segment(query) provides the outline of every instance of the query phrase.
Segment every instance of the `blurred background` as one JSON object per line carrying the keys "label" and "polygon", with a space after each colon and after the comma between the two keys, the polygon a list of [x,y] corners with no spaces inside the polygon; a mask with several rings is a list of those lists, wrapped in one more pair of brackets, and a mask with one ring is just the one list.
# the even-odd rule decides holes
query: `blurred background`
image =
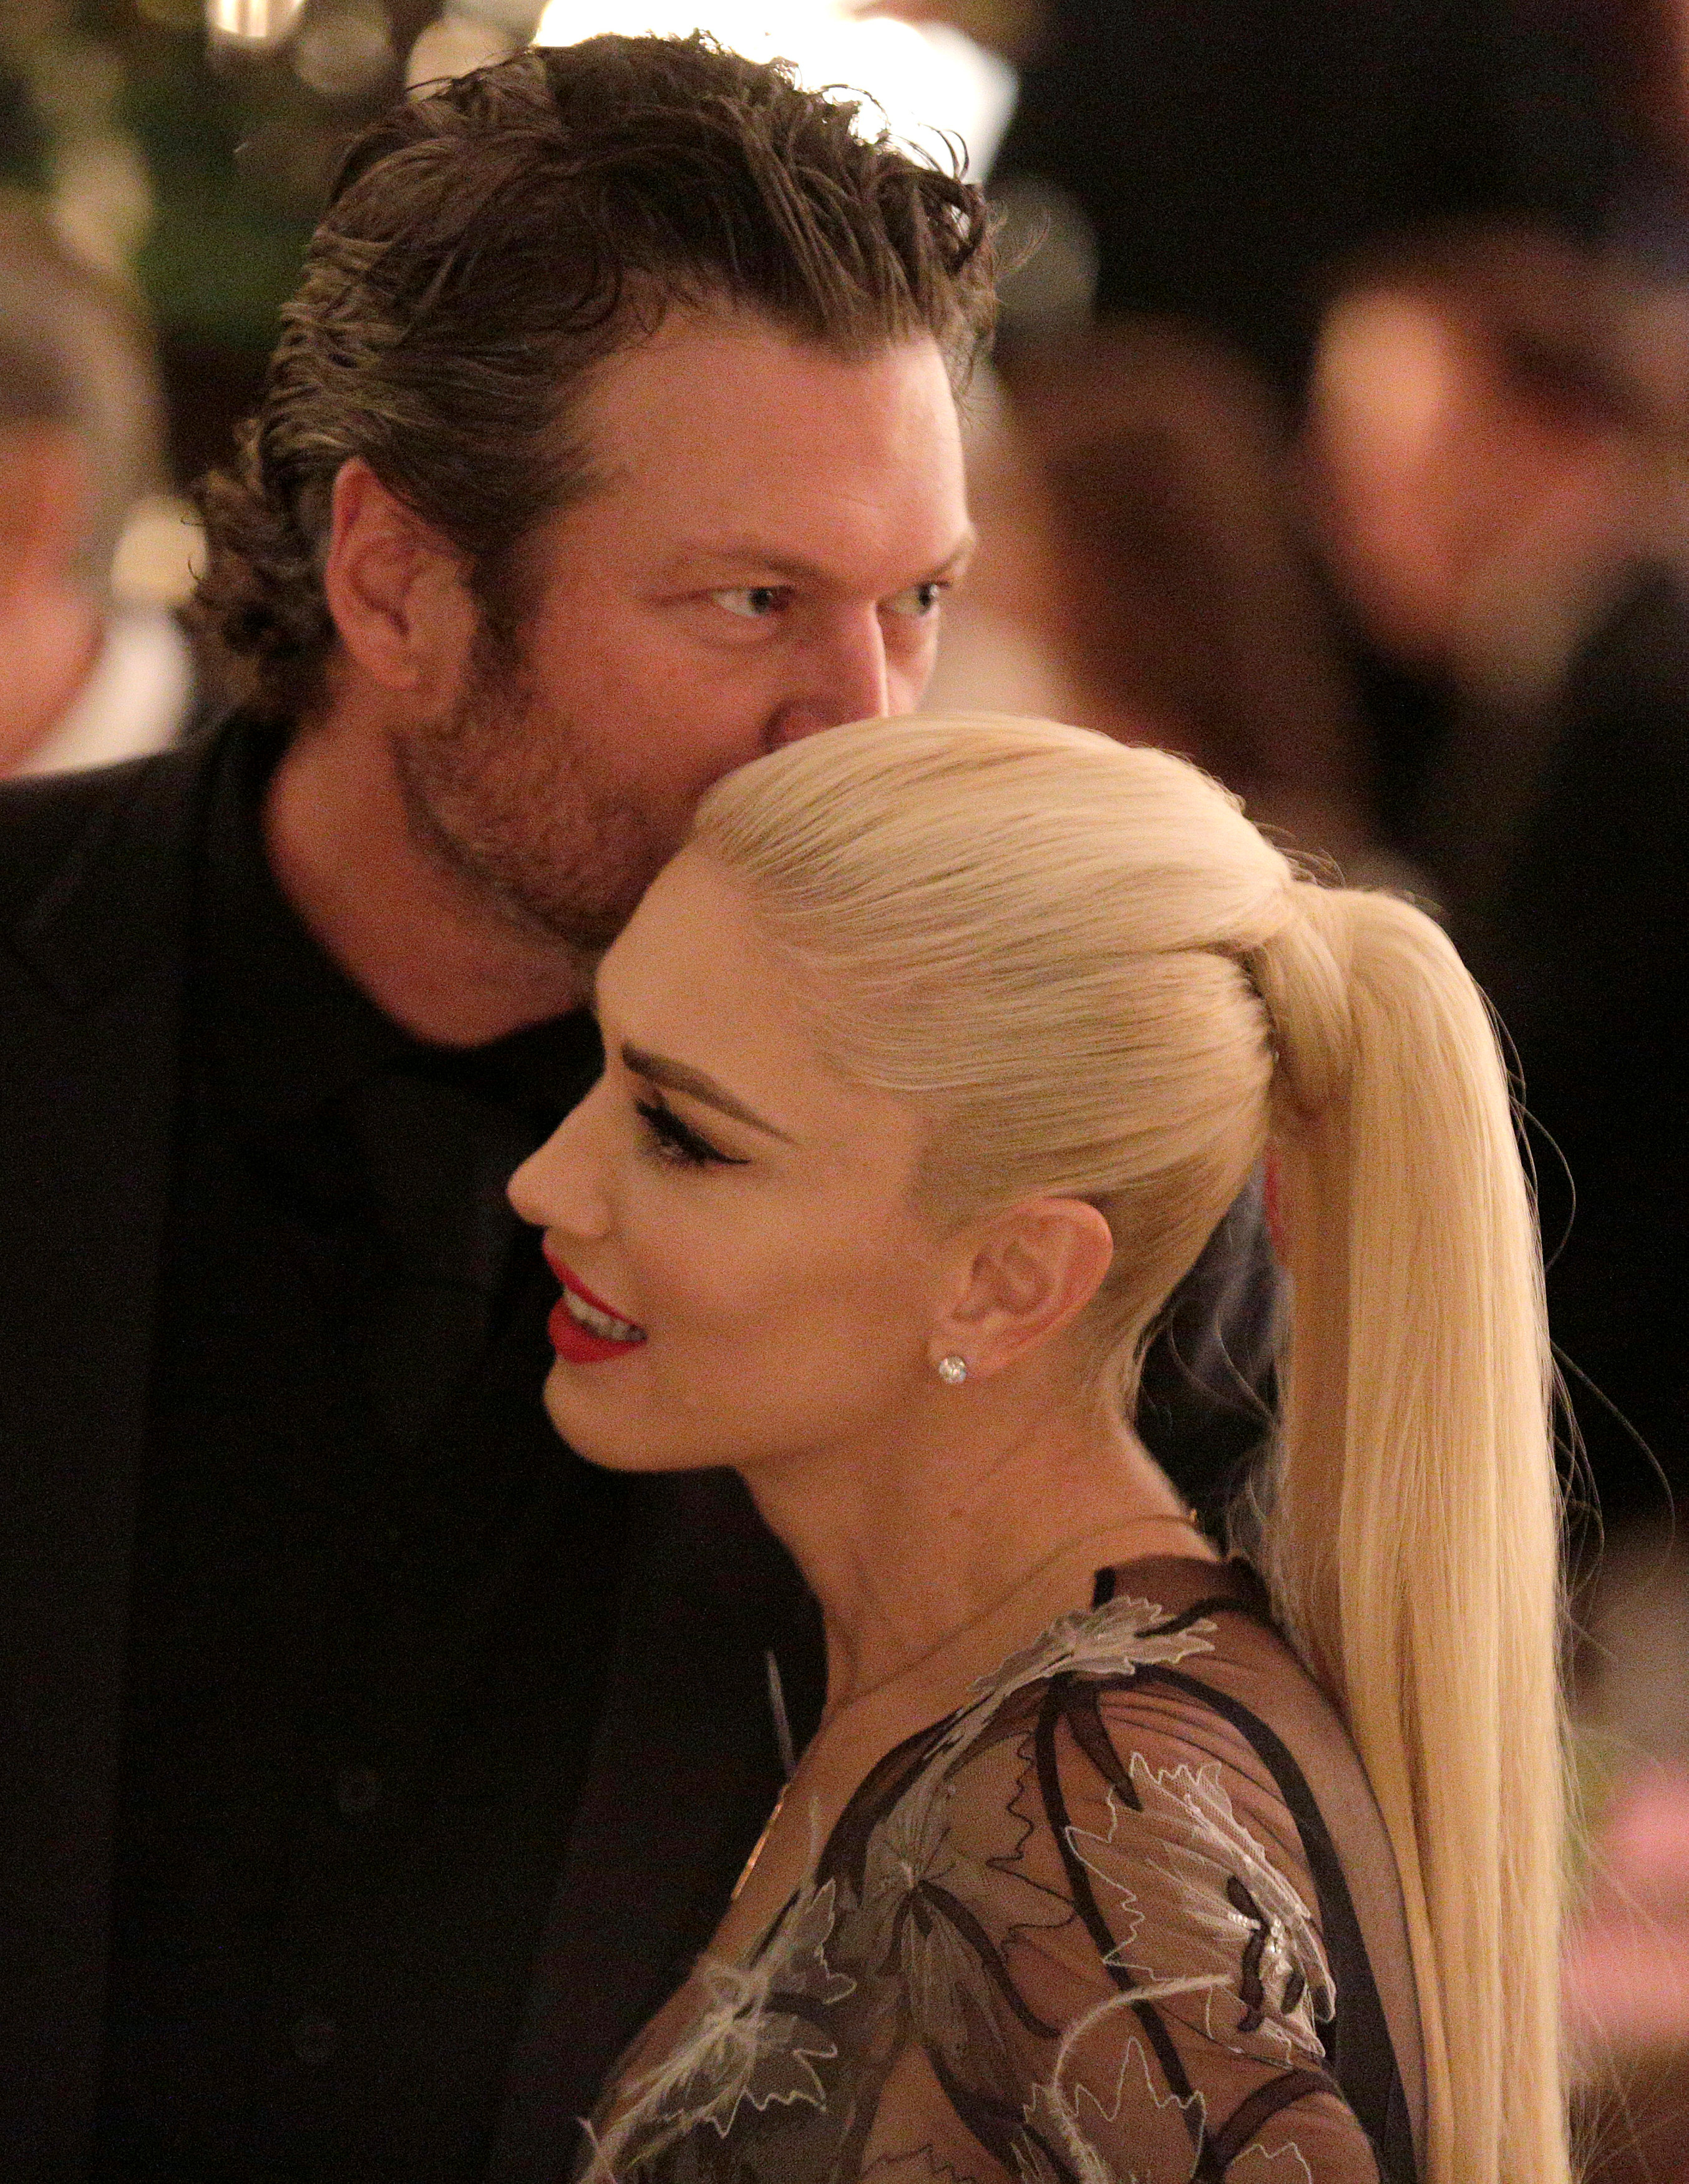
{"label": "blurred background", "polygon": [[1005,270],[1001,336],[967,398],[980,563],[950,621],[932,703],[1045,711],[1194,755],[1310,857],[1413,893],[1446,920],[1492,996],[1519,1068],[1549,1256],[1550,1312],[1566,1383],[1579,1752],[1591,1815],[1583,1906],[1568,1950],[1566,2006],[1603,2184],[1689,2184],[1689,1568],[1673,1517],[1689,1478],[1689,0],[915,0],[870,10],[813,0],[0,0],[0,771],[82,766],[192,733],[219,705],[218,677],[187,621],[196,538],[187,492],[254,402],[306,238],[343,147],[387,101],[539,40],[692,26],[872,92],[898,134],[959,142],[998,206]]}

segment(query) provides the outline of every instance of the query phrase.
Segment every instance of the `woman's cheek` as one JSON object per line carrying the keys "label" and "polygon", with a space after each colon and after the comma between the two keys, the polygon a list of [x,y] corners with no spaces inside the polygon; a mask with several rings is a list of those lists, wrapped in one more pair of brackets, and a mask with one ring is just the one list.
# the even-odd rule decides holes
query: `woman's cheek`
{"label": "woman's cheek", "polygon": [[770,1312],[770,1286],[754,1235],[747,1240],[741,1224],[684,1201],[671,1203],[653,1205],[627,1237],[627,1262],[632,1281],[629,1308],[636,1310],[653,1341],[674,1359],[696,1361],[732,1350]]}

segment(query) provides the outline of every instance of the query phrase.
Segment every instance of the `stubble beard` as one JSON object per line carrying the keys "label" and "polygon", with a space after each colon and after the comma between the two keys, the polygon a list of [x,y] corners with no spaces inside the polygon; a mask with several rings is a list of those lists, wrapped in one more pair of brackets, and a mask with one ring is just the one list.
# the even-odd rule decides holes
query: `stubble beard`
{"label": "stubble beard", "polygon": [[543,714],[520,662],[480,647],[464,688],[449,714],[393,735],[393,764],[414,840],[474,901],[528,938],[561,944],[590,964],[616,939],[652,879],[675,849],[626,789],[597,777],[575,723]]}

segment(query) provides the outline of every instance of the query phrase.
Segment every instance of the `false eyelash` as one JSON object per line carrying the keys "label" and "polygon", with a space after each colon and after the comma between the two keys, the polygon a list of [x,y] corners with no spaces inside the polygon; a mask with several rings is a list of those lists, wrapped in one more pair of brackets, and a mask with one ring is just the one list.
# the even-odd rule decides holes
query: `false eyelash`
{"label": "false eyelash", "polygon": [[635,1101],[636,1111],[645,1123],[663,1156],[686,1165],[700,1167],[710,1165],[742,1165],[745,1163],[720,1151],[659,1101]]}

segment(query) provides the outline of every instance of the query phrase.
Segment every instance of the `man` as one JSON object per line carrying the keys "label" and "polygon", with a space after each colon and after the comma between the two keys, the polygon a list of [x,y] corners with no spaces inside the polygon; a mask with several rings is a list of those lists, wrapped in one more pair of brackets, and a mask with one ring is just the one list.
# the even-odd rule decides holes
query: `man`
{"label": "man", "polygon": [[161,405],[148,335],[125,299],[64,247],[42,214],[19,193],[0,192],[0,653],[7,669],[0,690],[0,772],[58,771],[160,749],[181,730],[192,707],[192,671],[187,641],[164,609],[112,599],[113,560],[137,500],[156,487],[162,465]]}
{"label": "man", "polygon": [[1351,269],[1323,326],[1304,428],[1304,473],[1326,563],[1368,637],[1399,673],[1392,737],[1377,753],[1397,836],[1423,864],[1453,935],[1497,1009],[1523,1083],[1547,1251],[1547,1301],[1580,1448],[1574,1500],[1579,1548],[1594,1547],[1591,1489],[1604,1528],[1666,1520],[1689,1479],[1689,1379],[1680,1328],[1689,1262],[1684,1123],[1689,1059],[1675,933],[1689,888],[1689,624],[1680,459],[1689,316],[1674,290],[1547,235],[1477,231],[1428,238]]}
{"label": "man", "polygon": [[706,45],[612,38],[521,57],[399,108],[354,146],[317,237],[239,468],[207,488],[206,620],[252,673],[252,704],[203,748],[71,785],[25,784],[0,803],[5,1258],[0,1306],[0,1660],[7,1718],[0,2164],[8,2179],[551,2179],[610,2061],[706,1938],[822,1696],[819,1632],[785,1557],[720,1482],[610,1479],[557,1446],[538,1403],[555,1285],[503,1201],[503,1181],[594,1077],[588,974],[713,777],[790,738],[917,701],[968,535],[952,387],[990,312],[984,213],[973,190],[850,133],[844,110]]}

